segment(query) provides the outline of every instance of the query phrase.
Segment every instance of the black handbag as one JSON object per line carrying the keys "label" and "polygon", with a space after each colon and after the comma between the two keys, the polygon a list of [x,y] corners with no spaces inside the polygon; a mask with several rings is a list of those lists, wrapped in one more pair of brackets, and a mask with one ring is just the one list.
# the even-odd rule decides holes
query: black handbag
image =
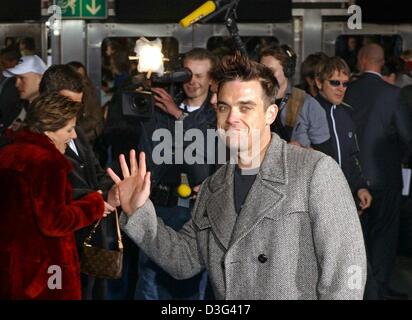
{"label": "black handbag", "polygon": [[91,245],[91,241],[94,234],[101,221],[101,219],[97,222],[83,244],[83,253],[80,265],[80,269],[82,273],[98,278],[111,279],[119,279],[122,275],[123,253],[123,245],[121,235],[117,210],[112,214],[115,214],[116,222],[116,228],[118,240],[117,243],[117,250],[110,250],[97,247]]}

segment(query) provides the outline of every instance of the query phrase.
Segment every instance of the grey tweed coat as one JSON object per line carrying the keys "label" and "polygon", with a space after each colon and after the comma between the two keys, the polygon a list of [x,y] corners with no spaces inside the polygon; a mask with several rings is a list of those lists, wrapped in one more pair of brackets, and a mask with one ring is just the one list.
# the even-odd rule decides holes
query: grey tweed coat
{"label": "grey tweed coat", "polygon": [[362,233],[355,205],[347,183],[337,163],[331,158],[321,153],[289,145],[274,134],[258,174],[239,215],[235,214],[233,177],[234,165],[225,165],[204,182],[194,208],[192,218],[178,233],[166,226],[156,216],[153,204],[148,200],[145,205],[128,218],[122,213],[121,222],[123,230],[159,265],[177,279],[189,278],[206,268],[217,299],[362,299],[366,277],[366,258]]}

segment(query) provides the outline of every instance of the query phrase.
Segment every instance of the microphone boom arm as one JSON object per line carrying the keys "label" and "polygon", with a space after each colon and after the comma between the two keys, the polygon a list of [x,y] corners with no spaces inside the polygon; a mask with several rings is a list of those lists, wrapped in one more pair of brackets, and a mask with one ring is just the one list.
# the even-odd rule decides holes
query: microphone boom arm
{"label": "microphone boom arm", "polygon": [[211,15],[201,20],[203,24],[209,21],[226,10],[225,19],[225,25],[229,32],[231,37],[232,37],[236,47],[240,52],[240,53],[246,57],[248,56],[246,48],[240,36],[236,21],[237,15],[236,10],[238,4],[240,0],[234,0],[223,6],[218,10]]}

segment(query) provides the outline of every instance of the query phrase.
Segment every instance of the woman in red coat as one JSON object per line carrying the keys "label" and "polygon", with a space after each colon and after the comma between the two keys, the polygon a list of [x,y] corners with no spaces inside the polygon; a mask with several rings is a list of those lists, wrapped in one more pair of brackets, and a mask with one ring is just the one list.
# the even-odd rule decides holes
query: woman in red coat
{"label": "woman in red coat", "polygon": [[17,132],[6,132],[10,143],[0,149],[0,299],[81,299],[79,262],[73,232],[92,223],[104,214],[104,200],[98,192],[91,193],[76,201],[72,201],[72,190],[67,178],[72,166],[63,154],[70,141],[76,137],[75,128],[76,116],[82,105],[56,93],[34,99],[26,118],[24,128]]}

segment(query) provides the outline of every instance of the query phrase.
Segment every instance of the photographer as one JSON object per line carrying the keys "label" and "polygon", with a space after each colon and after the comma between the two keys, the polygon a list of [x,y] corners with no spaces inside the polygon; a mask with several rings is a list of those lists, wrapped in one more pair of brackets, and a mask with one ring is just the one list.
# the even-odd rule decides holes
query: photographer
{"label": "photographer", "polygon": [[[216,63],[215,55],[204,49],[196,48],[185,54],[183,61],[183,67],[190,69],[193,74],[191,80],[183,84],[183,90],[186,98],[180,103],[176,104],[173,98],[165,89],[157,87],[152,88],[155,107],[154,114],[150,119],[141,121],[139,149],[144,151],[147,155],[147,164],[152,174],[152,200],[155,206],[157,215],[162,218],[166,225],[178,231],[189,218],[190,220],[193,200],[179,198],[176,191],[178,186],[182,183],[182,174],[186,174],[189,186],[195,190],[206,178],[214,172],[214,165],[202,164],[184,164],[156,165],[152,156],[153,150],[158,144],[152,138],[154,131],[158,129],[167,129],[175,138],[175,125],[178,121],[183,127],[183,134],[188,130],[193,128],[200,129],[205,137],[208,128],[216,128],[216,119],[215,112],[210,103],[211,96],[209,90],[211,83],[210,72]],[[136,299],[203,299],[206,285],[206,274],[204,273],[187,280],[175,280],[152,261],[142,252],[140,252],[139,261],[139,278],[136,290]],[[207,163],[206,159],[207,153],[203,152],[204,163]],[[187,147],[191,142],[184,142],[183,149]],[[173,155],[176,149],[173,145]]]}

